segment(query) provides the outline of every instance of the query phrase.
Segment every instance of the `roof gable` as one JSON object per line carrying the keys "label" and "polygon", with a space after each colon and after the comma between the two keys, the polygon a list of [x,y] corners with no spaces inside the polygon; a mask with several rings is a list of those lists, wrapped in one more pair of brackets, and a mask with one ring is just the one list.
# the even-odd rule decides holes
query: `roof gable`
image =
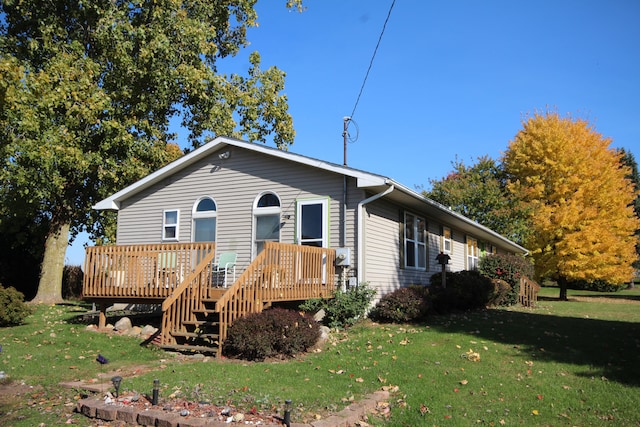
{"label": "roof gable", "polygon": [[366,187],[383,186],[390,180],[386,177],[297,154],[257,144],[226,137],[218,137],[204,145],[121,190],[95,204],[93,208],[97,210],[118,210],[122,201],[132,196],[198,161],[227,146],[231,146],[253,151],[266,155],[291,161],[319,169],[356,178],[358,187]]}

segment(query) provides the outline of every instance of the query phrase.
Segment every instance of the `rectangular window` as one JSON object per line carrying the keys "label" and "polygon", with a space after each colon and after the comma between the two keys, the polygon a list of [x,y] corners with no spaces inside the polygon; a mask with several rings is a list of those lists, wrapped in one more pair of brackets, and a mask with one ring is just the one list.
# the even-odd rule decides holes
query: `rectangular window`
{"label": "rectangular window", "polygon": [[210,218],[194,218],[194,233],[193,242],[215,242],[216,222],[216,217]]}
{"label": "rectangular window", "polygon": [[297,230],[298,243],[304,245],[322,247],[328,247],[329,241],[328,237],[329,207],[329,199],[315,199],[313,200],[297,200]]}
{"label": "rectangular window", "polygon": [[426,242],[426,221],[422,218],[406,212],[404,220],[405,224],[404,243],[405,257],[405,267],[420,269],[426,269],[426,249],[427,251]]}
{"label": "rectangular window", "polygon": [[255,217],[255,234],[256,254],[260,253],[264,247],[264,242],[270,241],[279,242],[280,238],[280,215],[278,212],[277,214],[261,215]]}
{"label": "rectangular window", "polygon": [[163,240],[169,240],[178,241],[178,230],[179,210],[165,210],[163,213],[163,234],[162,236]]}
{"label": "rectangular window", "polygon": [[471,237],[467,237],[467,270],[477,270],[478,266],[478,243],[477,239]]}
{"label": "rectangular window", "polygon": [[447,227],[443,227],[442,245],[441,250],[443,252],[447,254],[451,254],[452,250],[452,234],[451,229]]}

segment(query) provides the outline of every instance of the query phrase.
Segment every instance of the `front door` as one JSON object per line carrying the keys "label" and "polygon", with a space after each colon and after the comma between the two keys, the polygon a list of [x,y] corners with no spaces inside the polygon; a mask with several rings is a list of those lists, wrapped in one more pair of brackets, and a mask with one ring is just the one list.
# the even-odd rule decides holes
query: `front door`
{"label": "front door", "polygon": [[[298,244],[319,247],[329,247],[329,198],[316,199],[297,200],[297,213],[296,217],[297,221],[296,227]],[[316,278],[326,284],[326,255],[322,260],[322,275]]]}

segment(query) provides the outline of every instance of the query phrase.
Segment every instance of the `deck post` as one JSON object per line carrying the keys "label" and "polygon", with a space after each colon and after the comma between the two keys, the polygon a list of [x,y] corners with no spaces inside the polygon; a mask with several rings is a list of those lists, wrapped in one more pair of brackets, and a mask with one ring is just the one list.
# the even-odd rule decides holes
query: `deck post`
{"label": "deck post", "polygon": [[108,306],[108,304],[102,301],[99,305],[99,314],[98,329],[102,329],[106,327],[106,313]]}

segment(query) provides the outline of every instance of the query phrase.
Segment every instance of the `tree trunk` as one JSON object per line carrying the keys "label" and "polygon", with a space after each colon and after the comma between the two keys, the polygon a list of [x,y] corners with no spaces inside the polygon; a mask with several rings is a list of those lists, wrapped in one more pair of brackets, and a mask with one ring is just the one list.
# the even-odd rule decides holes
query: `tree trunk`
{"label": "tree trunk", "polygon": [[62,295],[62,282],[64,262],[69,241],[69,235],[70,225],[66,223],[56,226],[54,221],[46,240],[44,255],[41,268],[39,284],[37,294],[31,303],[41,303],[54,304],[63,302]]}
{"label": "tree trunk", "polygon": [[568,285],[566,278],[559,278],[558,280],[558,284],[560,288],[559,300],[562,301],[568,301],[567,293],[567,289]]}

